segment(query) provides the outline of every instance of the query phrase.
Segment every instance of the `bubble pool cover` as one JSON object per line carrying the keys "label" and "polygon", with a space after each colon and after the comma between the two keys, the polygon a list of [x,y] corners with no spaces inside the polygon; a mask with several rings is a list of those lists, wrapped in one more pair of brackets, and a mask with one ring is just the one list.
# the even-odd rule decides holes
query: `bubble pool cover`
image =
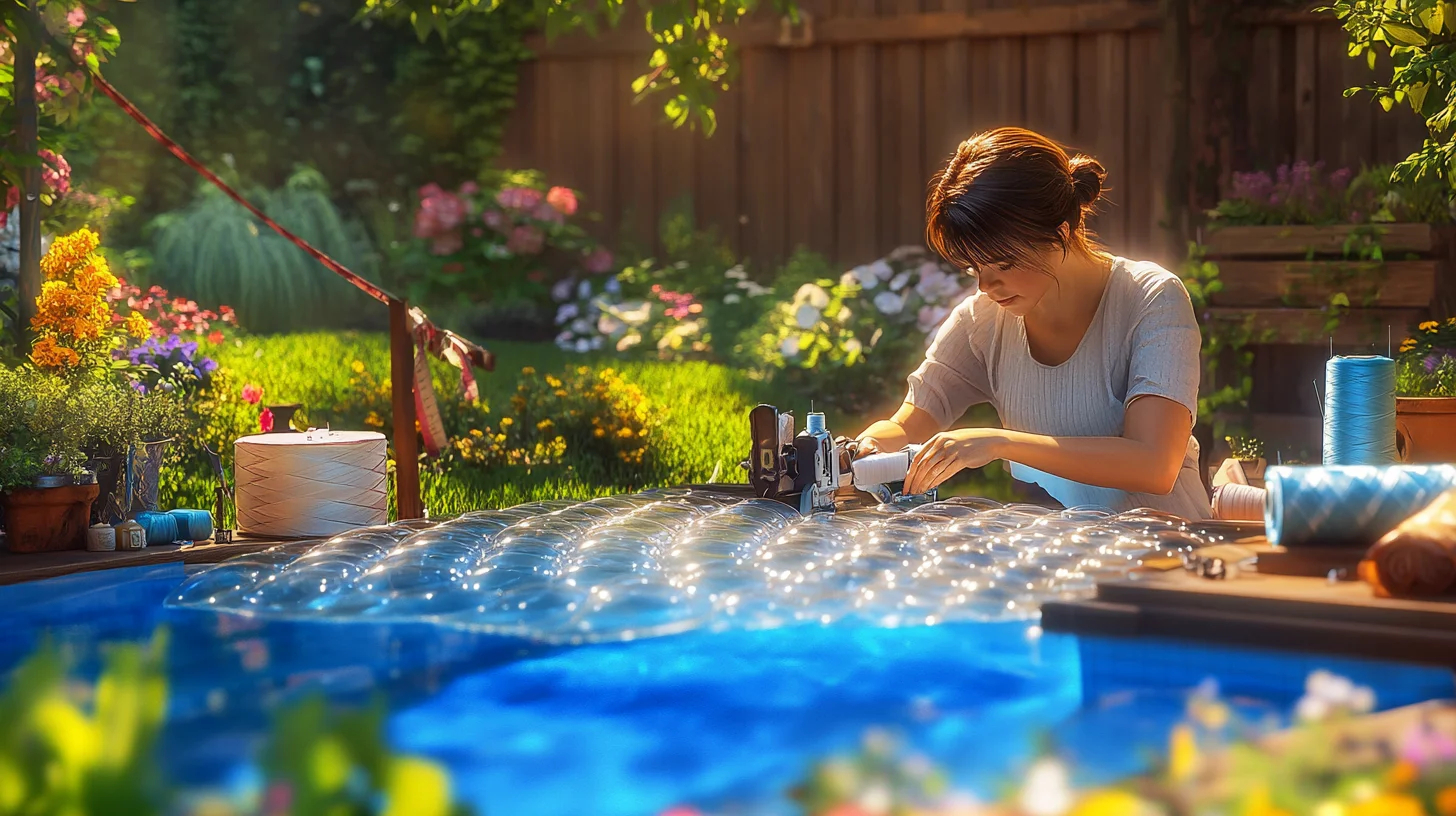
{"label": "bubble pool cover", "polygon": [[298,553],[282,547],[232,559],[188,578],[167,605],[276,618],[430,622],[557,643],[627,640],[701,628],[765,628],[804,622],[856,621],[882,626],[1033,617],[1044,600],[1090,596],[1096,580],[1124,575],[1146,558],[1176,555],[1207,543],[1181,519],[1149,510],[1117,514],[1082,507],[1055,512],[1031,505],[1001,505],[984,499],[958,498],[911,507],[889,505],[804,516],[783,503],[680,488],[581,501],[557,500],[465,514],[448,520],[410,521],[349,531]]}

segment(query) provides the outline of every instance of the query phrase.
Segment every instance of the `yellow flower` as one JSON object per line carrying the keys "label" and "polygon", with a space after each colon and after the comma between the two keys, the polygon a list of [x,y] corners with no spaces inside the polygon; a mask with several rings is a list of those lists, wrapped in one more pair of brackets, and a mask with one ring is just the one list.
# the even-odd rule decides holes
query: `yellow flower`
{"label": "yellow flower", "polygon": [[483,432],[478,429],[471,429],[469,434],[474,437],[479,438],[483,437]]}
{"label": "yellow flower", "polygon": [[500,422],[500,427],[505,428],[511,426],[515,421],[510,417],[503,417]]}
{"label": "yellow flower", "polygon": [[148,320],[144,316],[137,312],[133,312],[126,317],[125,328],[130,335],[138,339],[142,339],[148,336],[151,332],[151,326]]}
{"label": "yellow flower", "polygon": [[79,363],[79,356],[75,350],[58,344],[53,337],[43,337],[34,344],[31,356],[32,361],[39,367],[52,369],[64,367],[73,367]]}
{"label": "yellow flower", "polygon": [[568,396],[568,392],[563,389],[558,388],[553,392],[554,396],[560,398],[564,398]]}
{"label": "yellow flower", "polygon": [[1452,317],[1447,319],[1447,325],[1456,326],[1456,317]]}
{"label": "yellow flower", "polygon": [[64,275],[82,262],[96,250],[99,245],[99,236],[90,230],[83,228],[74,233],[55,238],[47,252],[40,262],[41,271],[47,279],[53,279]]}
{"label": "yellow flower", "polygon": [[594,437],[601,438],[605,436],[605,432],[604,428],[596,427],[593,432]]}
{"label": "yellow flower", "polygon": [[536,374],[534,367],[527,366],[522,368],[521,373],[525,376],[532,376]]}
{"label": "yellow flower", "polygon": [[1413,338],[1405,338],[1399,348],[1399,352],[1407,352],[1415,348],[1416,344],[1416,340]]}
{"label": "yellow flower", "polygon": [[617,431],[617,436],[624,439],[633,437],[635,432],[629,427],[623,427]]}
{"label": "yellow flower", "polygon": [[1126,792],[1109,790],[1094,792],[1084,798],[1070,811],[1069,816],[1137,816],[1146,810],[1145,803],[1135,795]]}
{"label": "yellow flower", "polygon": [[75,272],[75,284],[78,291],[84,295],[98,298],[118,284],[116,277],[110,272],[109,267],[105,259],[98,256],[90,259],[88,263]]}
{"label": "yellow flower", "polygon": [[1348,816],[1425,816],[1425,810],[1420,800],[1410,795],[1385,792],[1351,806],[1347,811]]}
{"label": "yellow flower", "polygon": [[355,360],[351,365],[352,370],[357,374],[361,374],[364,372],[365,368],[364,364],[360,360]]}
{"label": "yellow flower", "polygon": [[1180,782],[1191,776],[1196,766],[1198,755],[1198,750],[1192,728],[1186,724],[1181,724],[1174,728],[1170,738],[1169,761],[1169,773],[1175,782]]}
{"label": "yellow flower", "polygon": [[1288,812],[1274,807],[1272,803],[1269,790],[1266,785],[1260,785],[1252,791],[1244,801],[1242,816],[1292,816]]}
{"label": "yellow flower", "polygon": [[547,375],[545,379],[548,386],[552,388],[560,388],[562,385],[562,381],[551,375]]}
{"label": "yellow flower", "polygon": [[549,419],[542,419],[536,426],[538,430],[543,432],[552,427],[554,423]]}
{"label": "yellow flower", "polygon": [[1419,769],[1412,763],[1406,760],[1400,760],[1387,771],[1385,780],[1388,787],[1400,789],[1409,785],[1419,777]]}
{"label": "yellow flower", "polygon": [[1430,332],[1434,333],[1438,328],[1440,324],[1436,321],[1427,321],[1419,324],[1419,329],[1426,332]]}
{"label": "yellow flower", "polygon": [[364,422],[372,427],[383,427],[384,423],[383,419],[374,411],[370,411]]}
{"label": "yellow flower", "polygon": [[1456,784],[1445,788],[1437,793],[1434,802],[1438,816],[1456,816]]}

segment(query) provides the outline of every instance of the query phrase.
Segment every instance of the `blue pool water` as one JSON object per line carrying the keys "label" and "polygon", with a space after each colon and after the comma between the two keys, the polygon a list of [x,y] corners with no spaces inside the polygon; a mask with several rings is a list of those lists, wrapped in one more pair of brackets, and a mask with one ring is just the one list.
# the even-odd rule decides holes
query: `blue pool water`
{"label": "blue pool water", "polygon": [[868,728],[885,729],[945,769],[957,785],[985,794],[1026,762],[1038,737],[1050,733],[1083,777],[1104,778],[1134,770],[1148,751],[1159,751],[1182,708],[1182,693],[1208,676],[1217,679],[1226,695],[1246,695],[1252,708],[1287,715],[1309,669],[1328,668],[1374,688],[1381,708],[1453,693],[1450,670],[1168,644],[1086,640],[1041,633],[1026,623],[975,623],[895,629],[813,625],[763,631],[698,632],[629,642],[565,648],[415,624],[261,622],[208,612],[163,609],[163,601],[187,576],[179,565],[89,573],[0,589],[7,622],[0,639],[0,674],[7,673],[49,634],[70,649],[83,673],[95,673],[106,642],[144,639],[161,623],[170,628],[170,722],[161,748],[169,774],[186,783],[225,785],[239,777],[265,726],[264,713],[291,696],[320,690],[341,703],[362,702],[381,691],[390,705],[389,736],[397,749],[430,756],[451,768],[458,793],[488,814],[655,814],[674,804],[792,813],[784,793],[817,757],[856,749]]}

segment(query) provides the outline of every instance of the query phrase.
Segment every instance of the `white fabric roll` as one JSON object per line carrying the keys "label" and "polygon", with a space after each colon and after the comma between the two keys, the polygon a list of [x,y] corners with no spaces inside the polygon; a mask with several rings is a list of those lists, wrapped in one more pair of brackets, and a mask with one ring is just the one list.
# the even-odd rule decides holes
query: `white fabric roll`
{"label": "white fabric roll", "polygon": [[252,435],[240,438],[235,444],[235,488],[238,531],[242,534],[280,538],[327,537],[359,527],[388,522],[387,446],[385,437],[377,432],[319,431]]}

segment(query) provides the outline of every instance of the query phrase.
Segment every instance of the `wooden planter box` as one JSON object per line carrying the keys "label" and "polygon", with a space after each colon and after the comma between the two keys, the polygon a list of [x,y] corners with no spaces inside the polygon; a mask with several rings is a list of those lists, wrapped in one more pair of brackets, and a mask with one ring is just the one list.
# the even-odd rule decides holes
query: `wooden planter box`
{"label": "wooden planter box", "polygon": [[[1387,336],[1402,338],[1410,325],[1424,318],[1435,296],[1444,260],[1444,243],[1437,227],[1425,224],[1392,224],[1376,226],[1384,261],[1367,261],[1344,257],[1346,243],[1371,227],[1335,226],[1281,226],[1229,227],[1210,231],[1204,238],[1207,259],[1217,262],[1223,289],[1210,297],[1210,320],[1248,324],[1259,344],[1313,344],[1333,341],[1336,346],[1381,345]],[[1339,291],[1347,295],[1350,304],[1333,332],[1328,329],[1330,297]]]}

